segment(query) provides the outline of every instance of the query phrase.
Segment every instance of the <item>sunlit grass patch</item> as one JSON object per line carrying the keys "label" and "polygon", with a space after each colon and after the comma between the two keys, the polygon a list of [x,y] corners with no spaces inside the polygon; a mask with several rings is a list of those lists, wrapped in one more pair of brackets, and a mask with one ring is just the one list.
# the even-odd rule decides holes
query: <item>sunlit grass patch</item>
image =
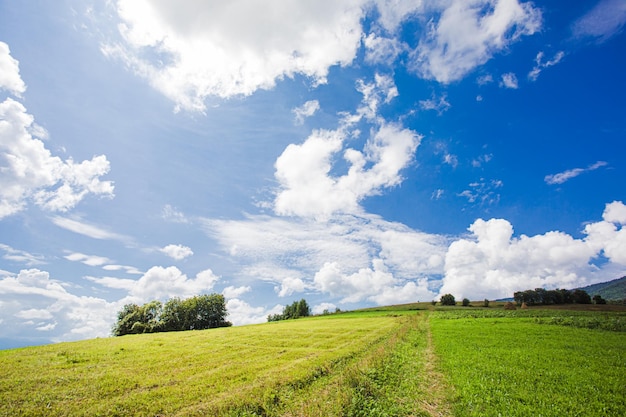
{"label": "sunlit grass patch", "polygon": [[[509,311],[479,314],[452,312],[435,312],[430,320],[440,367],[456,390],[453,402],[455,416],[526,416],[531,415],[554,416],[575,415],[622,416],[626,414],[626,333],[539,324],[531,312]],[[556,313],[534,312],[543,319]]]}

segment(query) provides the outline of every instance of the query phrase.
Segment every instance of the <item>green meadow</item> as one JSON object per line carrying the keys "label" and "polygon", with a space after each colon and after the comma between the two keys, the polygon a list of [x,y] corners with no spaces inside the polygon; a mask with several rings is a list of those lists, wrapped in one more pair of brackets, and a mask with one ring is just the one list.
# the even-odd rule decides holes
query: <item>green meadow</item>
{"label": "green meadow", "polygon": [[385,308],[245,326],[207,330],[134,335],[0,351],[0,416],[437,416],[626,416],[626,311],[579,311],[536,309],[505,311],[501,306],[436,308],[423,303]]}

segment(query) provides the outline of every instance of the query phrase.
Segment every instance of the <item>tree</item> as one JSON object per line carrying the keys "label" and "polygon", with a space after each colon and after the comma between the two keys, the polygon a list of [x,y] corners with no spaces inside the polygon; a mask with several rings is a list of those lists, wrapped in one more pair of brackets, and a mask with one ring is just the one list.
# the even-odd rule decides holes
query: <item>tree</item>
{"label": "tree", "polygon": [[173,298],[167,301],[164,306],[160,301],[152,301],[140,306],[133,304],[126,304],[118,314],[118,319],[112,330],[113,335],[118,336],[129,334],[206,329],[233,325],[225,319],[228,314],[226,307],[224,296],[220,294],[211,294],[192,297],[184,300]]}
{"label": "tree", "polygon": [[441,305],[453,306],[456,305],[456,301],[454,296],[451,294],[446,294],[442,296],[440,300]]}
{"label": "tree", "polygon": [[587,292],[581,289],[575,289],[572,293],[572,299],[574,303],[579,304],[591,304],[591,298]]}
{"label": "tree", "polygon": [[607,303],[605,299],[604,299],[598,294],[597,294],[593,296],[593,300],[594,304],[605,304]]}
{"label": "tree", "polygon": [[466,307],[469,306],[470,306],[470,300],[467,298],[463,298],[462,303],[462,305]]}
{"label": "tree", "polygon": [[[284,307],[282,314],[274,314],[267,317],[268,322],[300,318],[301,317],[306,317],[311,315],[311,311],[309,306],[305,299],[301,299],[300,301],[296,301],[291,304]],[[339,309],[336,309],[336,313],[340,311]]]}

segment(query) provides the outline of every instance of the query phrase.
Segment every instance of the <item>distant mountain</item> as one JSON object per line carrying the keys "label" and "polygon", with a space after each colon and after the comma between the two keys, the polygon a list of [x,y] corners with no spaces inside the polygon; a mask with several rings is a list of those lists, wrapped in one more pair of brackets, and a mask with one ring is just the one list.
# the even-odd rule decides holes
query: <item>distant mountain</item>
{"label": "distant mountain", "polygon": [[591,285],[584,287],[579,288],[584,290],[592,297],[597,294],[603,298],[607,300],[622,300],[626,299],[626,276],[610,281]]}

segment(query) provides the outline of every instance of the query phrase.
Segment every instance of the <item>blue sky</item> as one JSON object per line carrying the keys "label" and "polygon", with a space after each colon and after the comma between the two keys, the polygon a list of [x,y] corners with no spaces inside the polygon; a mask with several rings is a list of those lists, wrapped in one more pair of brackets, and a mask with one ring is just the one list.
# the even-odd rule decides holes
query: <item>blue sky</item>
{"label": "blue sky", "polygon": [[626,1],[414,0],[166,2],[144,0],[0,2],[0,348],[107,336],[122,305],[215,292],[225,294],[231,321],[237,325],[261,322],[295,300],[305,297],[316,312],[437,299],[444,293],[474,299],[510,297],[514,291],[537,287],[574,288],[626,275],[626,196],[624,192],[626,141],[626,64]]}

